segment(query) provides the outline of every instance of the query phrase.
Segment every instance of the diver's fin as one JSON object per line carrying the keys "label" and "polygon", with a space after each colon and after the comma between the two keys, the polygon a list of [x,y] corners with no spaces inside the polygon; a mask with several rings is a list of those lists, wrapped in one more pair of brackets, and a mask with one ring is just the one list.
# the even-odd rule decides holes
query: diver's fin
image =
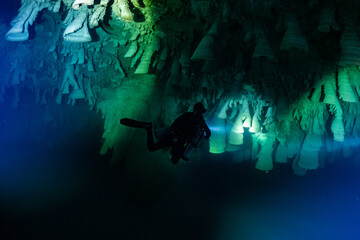
{"label": "diver's fin", "polygon": [[121,120],[120,118],[120,123],[123,125],[130,127],[139,128],[144,128],[144,129],[148,128],[152,128],[152,123],[150,122],[143,122],[137,121],[133,119],[126,118],[122,118]]}

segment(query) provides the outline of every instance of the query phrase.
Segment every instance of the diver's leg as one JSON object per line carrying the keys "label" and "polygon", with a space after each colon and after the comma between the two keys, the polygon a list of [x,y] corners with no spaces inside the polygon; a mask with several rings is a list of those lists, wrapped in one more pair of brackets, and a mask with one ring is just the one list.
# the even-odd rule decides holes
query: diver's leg
{"label": "diver's leg", "polygon": [[126,118],[122,118],[121,120],[120,118],[120,123],[123,125],[130,127],[138,128],[142,128],[146,129],[152,127],[152,123],[150,122],[143,122],[132,119]]}
{"label": "diver's leg", "polygon": [[146,128],[147,134],[147,146],[149,151],[155,151],[160,149],[164,147],[171,146],[173,141],[171,137],[170,136],[163,139],[155,143],[154,144],[153,132],[151,126],[150,128]]}

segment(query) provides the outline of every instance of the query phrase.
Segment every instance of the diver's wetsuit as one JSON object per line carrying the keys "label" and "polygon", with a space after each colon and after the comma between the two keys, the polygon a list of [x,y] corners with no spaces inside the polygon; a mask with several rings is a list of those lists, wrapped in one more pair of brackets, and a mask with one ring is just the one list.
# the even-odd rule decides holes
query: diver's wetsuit
{"label": "diver's wetsuit", "polygon": [[172,161],[175,165],[183,155],[185,150],[186,144],[192,144],[196,147],[197,144],[205,132],[208,139],[211,135],[211,131],[206,124],[202,114],[196,111],[191,112],[187,112],[177,118],[171,126],[171,133],[165,136],[157,142],[155,144],[153,136],[152,128],[147,128],[147,146],[149,151],[155,151],[161,148],[166,147],[172,146]]}

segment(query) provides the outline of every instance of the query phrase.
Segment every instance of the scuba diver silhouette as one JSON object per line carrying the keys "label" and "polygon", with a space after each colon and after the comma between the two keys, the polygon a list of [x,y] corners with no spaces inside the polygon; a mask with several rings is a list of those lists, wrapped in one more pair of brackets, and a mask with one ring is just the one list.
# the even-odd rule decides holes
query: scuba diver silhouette
{"label": "scuba diver silhouette", "polygon": [[211,132],[204,119],[203,115],[206,111],[202,103],[198,102],[194,106],[192,111],[184,113],[173,122],[166,133],[161,136],[158,142],[154,143],[152,124],[151,122],[142,122],[127,118],[122,118],[119,122],[123,125],[130,127],[146,129],[147,133],[147,149],[152,152],[160,149],[164,147],[172,147],[171,153],[172,157],[171,160],[173,164],[177,164],[181,157],[184,161],[188,161],[190,156],[197,145],[205,134],[205,138],[209,139],[211,135]]}

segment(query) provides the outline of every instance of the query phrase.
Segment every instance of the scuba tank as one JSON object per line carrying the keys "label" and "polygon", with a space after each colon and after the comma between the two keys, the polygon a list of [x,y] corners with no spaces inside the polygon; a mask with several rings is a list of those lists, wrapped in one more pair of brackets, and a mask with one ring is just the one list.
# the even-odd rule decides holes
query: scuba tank
{"label": "scuba tank", "polygon": [[185,147],[184,153],[181,158],[186,161],[190,161],[189,160],[191,156],[195,150],[199,142],[202,140],[203,136],[204,135],[201,135],[196,142],[188,142]]}
{"label": "scuba tank", "polygon": [[187,144],[185,148],[184,155],[183,153],[182,159],[186,161],[189,161],[190,158],[196,148],[196,146],[192,143],[188,144]]}

